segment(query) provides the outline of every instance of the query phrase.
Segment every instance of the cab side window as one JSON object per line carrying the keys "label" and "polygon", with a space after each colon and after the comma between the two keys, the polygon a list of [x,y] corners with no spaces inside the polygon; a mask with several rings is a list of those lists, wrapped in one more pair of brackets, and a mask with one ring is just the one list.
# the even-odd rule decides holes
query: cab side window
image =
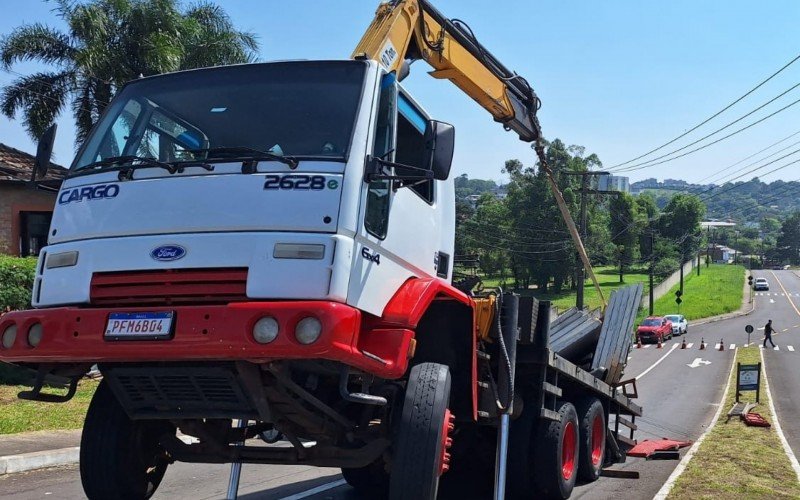
{"label": "cab side window", "polygon": [[[423,163],[425,149],[424,134],[427,121],[424,116],[413,104],[410,100],[401,93],[398,99],[398,115],[396,157],[395,162],[417,168],[426,168]],[[433,203],[433,180],[415,181],[407,187],[428,203]],[[399,175],[418,175],[419,171],[398,167],[396,170]]]}
{"label": "cab side window", "polygon": [[[387,74],[382,78],[379,100],[374,144],[373,149],[373,156],[382,158],[388,161],[394,161],[395,130],[397,111],[397,88],[394,74]],[[386,238],[392,188],[390,180],[374,180],[369,183],[366,205],[365,227],[368,232],[379,239]]]}

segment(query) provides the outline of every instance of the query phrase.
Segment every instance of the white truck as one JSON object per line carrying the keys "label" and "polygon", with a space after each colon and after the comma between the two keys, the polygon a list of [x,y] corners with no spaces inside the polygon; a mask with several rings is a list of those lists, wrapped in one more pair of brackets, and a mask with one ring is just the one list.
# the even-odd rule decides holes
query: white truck
{"label": "white truck", "polygon": [[[0,360],[37,369],[35,386],[19,397],[56,402],[71,398],[79,378],[95,363],[104,375],[87,414],[81,445],[81,477],[88,498],[147,498],[155,491],[171,462],[302,464],[341,467],[348,483],[363,491],[396,499],[436,498],[441,476],[467,477],[498,498],[568,497],[578,475],[593,481],[605,465],[625,459],[619,429],[609,431],[609,414],[641,415],[641,410],[613,385],[559,357],[549,349],[546,320],[532,328],[531,310],[520,316],[514,294],[478,294],[452,286],[455,204],[450,170],[454,145],[454,127],[432,119],[398,82],[407,72],[408,59],[422,58],[435,67],[434,76],[450,79],[525,140],[538,140],[537,98],[525,81],[499,64],[461,23],[449,21],[424,0],[404,0],[382,5],[352,60],[278,62],[203,69],[139,79],[121,89],[79,151],[59,192],[46,248],[40,252],[31,309],[0,318]],[[292,447],[252,446],[250,439],[280,431]],[[70,380],[67,395],[42,391],[48,375]],[[199,440],[189,445],[175,437],[178,430]],[[52,135],[40,146],[42,163],[52,145]],[[516,332],[527,321],[527,335]]]}

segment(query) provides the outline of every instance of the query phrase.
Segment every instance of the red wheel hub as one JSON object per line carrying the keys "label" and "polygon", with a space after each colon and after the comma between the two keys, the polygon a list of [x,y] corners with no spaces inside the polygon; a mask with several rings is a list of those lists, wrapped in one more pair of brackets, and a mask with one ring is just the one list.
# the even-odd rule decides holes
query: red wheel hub
{"label": "red wheel hub", "polygon": [[577,438],[576,433],[576,425],[571,421],[566,423],[564,431],[562,443],[562,477],[566,480],[570,480],[574,473],[575,469],[575,447]]}
{"label": "red wheel hub", "polygon": [[449,470],[451,456],[448,451],[451,447],[453,442],[450,436],[455,427],[455,416],[451,413],[449,409],[446,409],[443,420],[442,440],[440,444],[440,457],[438,474],[440,476]]}
{"label": "red wheel hub", "polygon": [[603,421],[602,417],[598,413],[595,417],[592,424],[591,447],[591,460],[593,465],[596,466],[600,463],[603,453],[604,436]]}

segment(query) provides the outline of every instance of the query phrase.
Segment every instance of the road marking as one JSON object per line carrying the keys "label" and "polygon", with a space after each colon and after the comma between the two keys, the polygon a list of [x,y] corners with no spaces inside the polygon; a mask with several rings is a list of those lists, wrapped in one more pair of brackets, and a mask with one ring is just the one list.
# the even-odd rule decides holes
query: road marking
{"label": "road marking", "polygon": [[695,344],[693,343],[688,343],[687,345],[687,349],[692,348],[692,346]]}
{"label": "road marking", "polygon": [[321,485],[306,491],[289,496],[281,498],[281,500],[299,500],[337,487],[342,486],[347,484],[343,478],[339,480],[335,481]]}
{"label": "road marking", "polygon": [[795,352],[793,351],[795,350],[793,346],[789,345],[788,347],[787,345],[787,349],[791,352]]}
{"label": "road marking", "polygon": [[781,332],[785,332],[788,331],[788,328],[781,330]]}
{"label": "road marking", "polygon": [[782,445],[799,480],[800,480],[800,465],[785,436],[781,428],[776,410],[773,401],[767,376],[767,372],[764,355],[762,351],[761,356],[761,362],[763,367],[765,388],[769,403],[769,407],[772,414],[774,427],[780,439]]}
{"label": "road marking", "polygon": [[652,365],[646,370],[636,377],[635,376],[635,381],[640,379],[659,364],[670,354],[677,348],[678,348],[678,344],[673,344],[670,350],[667,352]]}
{"label": "road marking", "polygon": [[730,345],[729,349],[731,350],[735,349],[736,345],[737,344],[730,344]]}
{"label": "road marking", "polygon": [[770,299],[770,303],[775,303],[775,300],[774,299]]}
{"label": "road marking", "polygon": [[711,364],[711,362],[706,360],[704,360],[701,358],[695,358],[691,364],[686,364],[691,368],[696,368],[702,365],[707,365]]}
{"label": "road marking", "polygon": [[642,348],[646,348],[645,349],[650,347],[652,345],[648,344],[646,344],[642,346]]}
{"label": "road marking", "polygon": [[[793,302],[790,297],[786,297],[792,307],[799,316],[800,316],[800,312]],[[771,272],[775,279],[776,280],[783,291],[786,292],[786,291],[782,283],[778,278],[776,274],[772,271]]]}
{"label": "road marking", "polygon": [[734,372],[736,355],[731,358],[731,365],[726,385],[721,395],[721,398],[718,404],[716,412],[708,426],[687,452],[664,484],[654,497],[654,500],[665,500],[670,492],[679,476],[684,472],[689,462],[695,454],[711,429],[715,426],[723,410],[725,399],[728,391],[730,387]]}
{"label": "road marking", "polygon": [[779,345],[778,347],[777,345],[773,347],[773,350],[778,351],[779,349]]}

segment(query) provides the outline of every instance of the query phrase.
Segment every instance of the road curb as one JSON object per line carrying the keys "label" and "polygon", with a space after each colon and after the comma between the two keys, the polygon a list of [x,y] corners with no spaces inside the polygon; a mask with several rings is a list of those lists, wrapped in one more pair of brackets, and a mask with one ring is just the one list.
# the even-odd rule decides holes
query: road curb
{"label": "road curb", "polygon": [[708,426],[683,457],[680,461],[667,480],[653,498],[653,500],[665,500],[671,491],[677,479],[681,476],[707,436],[716,424],[724,410],[724,403],[731,385],[736,364],[736,352],[739,348],[736,348],[731,362],[731,366],[728,373],[727,381],[722,393],[717,410]]}
{"label": "road curb", "polygon": [[15,455],[9,455],[0,457],[0,475],[36,470],[44,468],[67,465],[78,463],[79,459],[80,447],[69,447],[60,449],[35,452]]}

